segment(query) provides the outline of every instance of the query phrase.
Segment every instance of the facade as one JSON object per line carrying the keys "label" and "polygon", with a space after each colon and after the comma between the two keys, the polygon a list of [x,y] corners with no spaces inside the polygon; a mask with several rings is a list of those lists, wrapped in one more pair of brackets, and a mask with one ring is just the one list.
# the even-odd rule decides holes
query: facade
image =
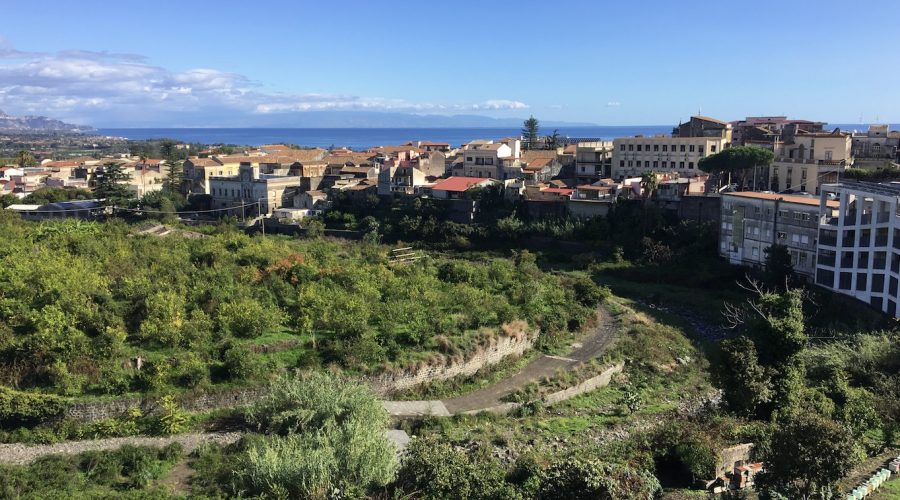
{"label": "facade", "polygon": [[628,138],[620,138],[613,141],[611,177],[618,180],[628,177],[639,176],[648,172],[671,172],[683,177],[693,177],[703,173],[698,166],[700,159],[722,151],[729,142],[723,137],[679,137],[659,136],[649,137],[637,136]]}
{"label": "facade", "polygon": [[260,215],[272,213],[274,209],[293,204],[293,197],[295,193],[301,186],[302,176],[281,176],[259,173],[259,167],[248,163],[240,165],[238,175],[227,177],[212,177],[209,182],[213,208],[224,208],[235,207],[234,215],[256,213],[257,207],[246,207],[241,211],[243,205],[256,204]]}
{"label": "facade", "polygon": [[795,136],[791,142],[782,144],[775,150],[775,158],[769,169],[769,183],[771,191],[782,192],[802,192],[819,194],[819,185],[826,183],[833,183],[838,181],[840,173],[853,164],[851,148],[852,143],[850,134],[837,130],[826,133],[800,134]]}
{"label": "facade", "polygon": [[[894,317],[900,316],[898,308],[898,282],[900,275],[900,185],[855,182],[822,185],[821,204],[822,210],[819,227],[819,241],[815,283],[839,293],[854,297]],[[831,209],[832,204],[838,205],[835,209]]]}
{"label": "facade", "polygon": [[[785,245],[790,251],[794,272],[811,280],[815,274],[820,200],[816,197],[755,192],[722,193],[721,199],[720,254],[735,265],[761,266],[765,264],[766,251],[773,244]],[[831,210],[838,208],[837,202],[828,200],[824,208]]]}
{"label": "facade", "polygon": [[756,116],[733,122],[733,145],[753,145],[774,150],[782,143],[790,143],[796,135],[806,133],[818,133],[823,132],[825,123],[805,120],[789,119],[785,116]]}
{"label": "facade", "polygon": [[613,153],[613,141],[595,141],[591,142],[578,142],[575,149],[575,176],[579,182],[592,183],[610,175],[611,165]]}
{"label": "facade", "polygon": [[521,154],[520,143],[519,139],[504,139],[499,142],[487,141],[473,141],[466,145],[465,149],[462,153],[463,159],[461,171],[463,177],[476,177],[500,179],[516,178],[521,172],[519,161]]}
{"label": "facade", "polygon": [[733,133],[732,124],[705,116],[692,116],[688,122],[680,124],[672,130],[672,137],[708,137],[725,139],[726,143],[731,143]]}
{"label": "facade", "polygon": [[852,135],[852,153],[855,158],[900,160],[900,132],[895,131],[891,132],[888,125],[878,125],[872,124],[866,133]]}

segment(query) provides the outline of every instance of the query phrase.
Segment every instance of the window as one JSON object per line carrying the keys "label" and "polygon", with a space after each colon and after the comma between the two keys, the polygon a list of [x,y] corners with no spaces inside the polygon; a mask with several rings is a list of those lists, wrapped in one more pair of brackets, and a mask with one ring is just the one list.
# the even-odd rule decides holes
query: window
{"label": "window", "polygon": [[759,248],[757,247],[753,247],[752,250],[752,256],[754,257],[758,257],[759,255]]}
{"label": "window", "polygon": [[654,144],[653,149],[654,153],[655,152],[659,151],[659,146],[658,144]]}
{"label": "window", "polygon": [[705,153],[704,152],[704,147],[703,145],[699,145],[698,148],[698,152],[701,154]]}
{"label": "window", "polygon": [[679,161],[679,168],[681,169],[685,168],[684,167],[685,162],[681,161],[680,163]]}
{"label": "window", "polygon": [[868,276],[864,273],[857,273],[856,290],[859,291],[866,291],[867,284],[867,280]]}
{"label": "window", "polygon": [[710,151],[711,153],[715,153],[717,148],[718,147],[714,144],[710,146]]}
{"label": "window", "polygon": [[658,163],[660,162],[656,161],[653,161],[653,168],[658,168]]}
{"label": "window", "polygon": [[689,161],[688,166],[689,169],[693,169],[694,167],[694,163]]}
{"label": "window", "polygon": [[620,144],[620,151],[625,151],[625,146],[626,148],[625,144]]}
{"label": "window", "polygon": [[628,146],[628,150],[630,151],[634,151],[634,146],[633,144],[629,144]]}
{"label": "window", "polygon": [[681,145],[680,146],[680,152],[685,152],[685,145],[683,144]]}
{"label": "window", "polygon": [[473,162],[473,157],[469,156],[467,158],[466,156],[466,161],[469,162]]}
{"label": "window", "polygon": [[804,244],[808,244],[809,242],[809,237],[806,235],[802,235],[800,238],[800,243]]}
{"label": "window", "polygon": [[628,163],[628,167],[632,167],[633,166],[633,162],[632,160],[628,160],[627,165]]}
{"label": "window", "polygon": [[645,168],[650,168],[650,163],[649,161],[645,161],[644,164]]}
{"label": "window", "polygon": [[695,145],[691,144],[689,147],[689,152],[694,152],[695,150]]}
{"label": "window", "polygon": [[[661,163],[661,167],[664,168],[668,167],[667,166],[667,162],[666,161],[662,161]],[[900,241],[900,239],[897,240]]]}
{"label": "window", "polygon": [[825,151],[825,160],[829,160],[828,161],[832,160],[832,151]]}
{"label": "window", "polygon": [[639,143],[637,146],[637,150],[639,153],[642,149],[642,147]]}
{"label": "window", "polygon": [[663,146],[662,144],[662,150],[663,152],[667,152],[668,150],[668,146],[664,144]]}
{"label": "window", "polygon": [[620,160],[620,165],[618,166],[623,167],[625,166],[625,162],[624,160]]}
{"label": "window", "polygon": [[786,239],[787,235],[785,232],[779,231],[776,235],[777,239],[781,240]]}

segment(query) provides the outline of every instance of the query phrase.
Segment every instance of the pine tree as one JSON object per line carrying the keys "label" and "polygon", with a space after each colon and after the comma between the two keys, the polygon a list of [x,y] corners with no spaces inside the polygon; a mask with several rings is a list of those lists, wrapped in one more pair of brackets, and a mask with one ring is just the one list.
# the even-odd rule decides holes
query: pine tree
{"label": "pine tree", "polygon": [[539,121],[534,116],[530,116],[530,118],[524,121],[522,131],[525,149],[533,149],[537,144],[539,137]]}
{"label": "pine tree", "polygon": [[167,191],[173,193],[180,193],[180,190],[184,174],[183,167],[183,162],[175,157],[172,156],[166,159],[166,179],[163,187]]}
{"label": "pine tree", "polygon": [[133,194],[127,183],[132,177],[118,164],[113,162],[104,164],[102,173],[98,175],[97,184],[94,192],[97,197],[105,201],[105,205],[121,205],[125,204],[133,198]]}

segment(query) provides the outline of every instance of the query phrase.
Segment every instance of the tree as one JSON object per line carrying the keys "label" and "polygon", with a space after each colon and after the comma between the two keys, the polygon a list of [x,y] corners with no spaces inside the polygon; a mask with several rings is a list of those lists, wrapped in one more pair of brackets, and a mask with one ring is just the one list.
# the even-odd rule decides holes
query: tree
{"label": "tree", "polygon": [[170,157],[165,160],[166,166],[166,176],[163,189],[171,193],[179,193],[184,175],[183,162],[176,158]]}
{"label": "tree", "polygon": [[16,158],[16,164],[20,167],[32,167],[36,165],[36,161],[34,157],[30,151],[22,150],[17,153]]}
{"label": "tree", "polygon": [[770,494],[776,492],[787,497],[803,500],[827,496],[835,491],[838,482],[850,472],[858,459],[852,437],[844,427],[819,415],[807,412],[799,412],[779,421],[767,446],[763,447],[760,458],[765,464],[765,469],[757,476],[756,483],[760,490]]}
{"label": "tree", "polygon": [[657,479],[648,472],[634,469],[628,466],[601,462],[593,459],[570,458],[556,461],[543,473],[537,497],[543,500],[597,500],[608,500],[624,498],[653,498],[661,492],[661,487]]}
{"label": "tree", "polygon": [[102,172],[98,175],[97,186],[94,191],[95,195],[99,198],[105,201],[105,205],[123,205],[133,198],[133,194],[127,182],[131,180],[130,174],[125,171],[122,166],[114,162],[104,164]]}
{"label": "tree", "polygon": [[[739,185],[743,187],[748,185],[748,178],[758,171],[758,167],[768,167],[774,159],[774,154],[771,150],[748,146],[738,146],[725,149],[718,153],[700,159],[697,166],[705,172],[719,175],[720,179],[727,174],[730,180],[732,176],[737,176],[740,180]],[[758,184],[762,174],[754,181]]]}
{"label": "tree", "polygon": [[242,487],[252,494],[268,497],[313,498],[332,498],[337,491],[341,497],[361,497],[370,487],[386,485],[393,477],[396,469],[396,450],[383,433],[389,421],[387,412],[368,387],[362,384],[345,381],[323,373],[313,372],[294,377],[281,377],[272,386],[271,392],[247,412],[248,421],[271,435],[249,449],[237,477]]}
{"label": "tree", "polygon": [[739,415],[751,417],[757,416],[762,406],[769,402],[771,394],[769,378],[765,370],[759,363],[755,344],[744,335],[723,341],[720,345],[720,359],[713,372],[717,386],[723,390],[723,398],[729,410]]}
{"label": "tree", "polygon": [[652,196],[654,192],[658,189],[658,181],[657,174],[653,171],[642,174],[641,179],[641,183],[642,193],[645,200],[649,200]]}
{"label": "tree", "polygon": [[794,271],[789,250],[785,245],[774,244],[765,249],[765,279],[768,284],[778,290],[784,291],[791,286],[795,281]]}
{"label": "tree", "polygon": [[419,438],[412,442],[407,449],[394,486],[411,497],[438,500],[448,498],[471,498],[494,499],[515,498],[512,494],[511,487],[504,479],[505,471],[496,461],[484,456],[455,449],[448,444],[432,438]]}
{"label": "tree", "polygon": [[533,115],[523,122],[522,134],[524,142],[524,149],[533,149],[537,144],[539,137],[539,121]]}
{"label": "tree", "polygon": [[560,133],[559,135],[558,129],[554,129],[553,133],[545,137],[545,145],[546,149],[553,150],[557,149],[561,144]]}

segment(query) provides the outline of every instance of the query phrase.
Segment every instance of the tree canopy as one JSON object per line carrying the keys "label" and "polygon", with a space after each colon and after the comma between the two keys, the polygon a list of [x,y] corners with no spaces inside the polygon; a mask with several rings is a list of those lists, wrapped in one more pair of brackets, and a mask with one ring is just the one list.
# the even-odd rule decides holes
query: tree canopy
{"label": "tree canopy", "polygon": [[534,116],[530,116],[523,124],[522,133],[525,149],[532,149],[537,145],[539,138],[539,121]]}

